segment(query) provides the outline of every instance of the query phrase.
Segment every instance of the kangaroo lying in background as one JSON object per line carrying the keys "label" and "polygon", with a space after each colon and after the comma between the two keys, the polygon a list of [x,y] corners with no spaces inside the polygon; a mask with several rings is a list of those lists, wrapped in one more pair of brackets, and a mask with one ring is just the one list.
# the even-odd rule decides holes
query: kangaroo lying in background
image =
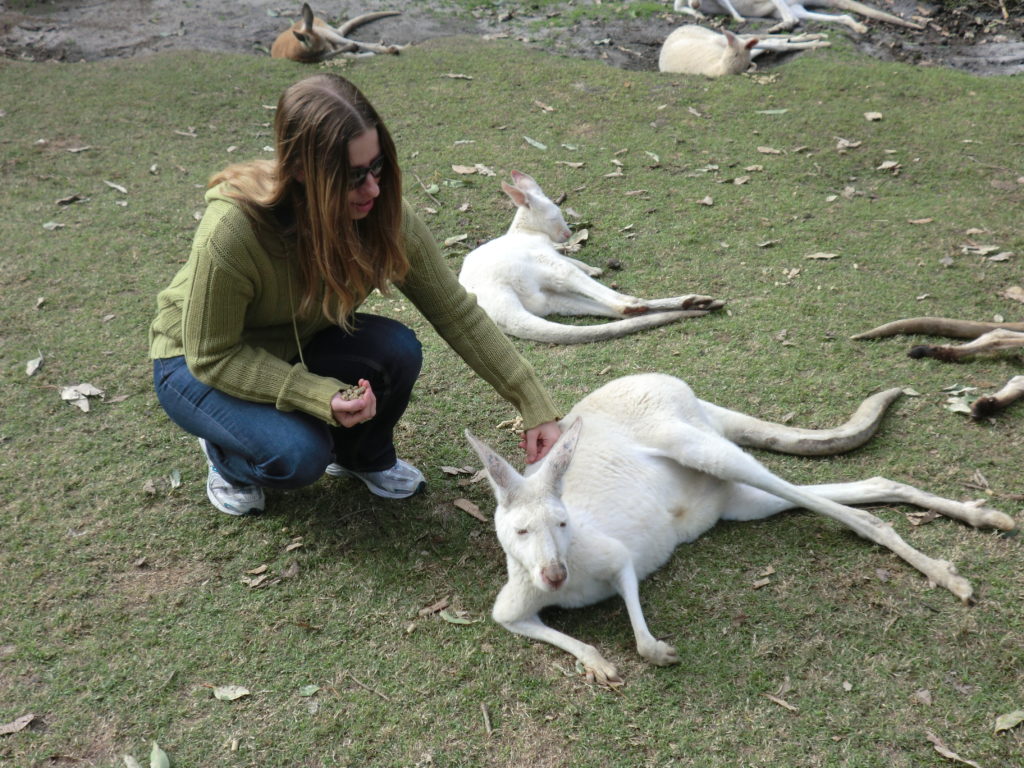
{"label": "kangaroo lying in background", "polygon": [[[916,345],[907,352],[914,359],[932,358],[948,362],[959,362],[978,355],[997,353],[1003,351],[1024,349],[1024,323],[1000,323],[968,321],[934,317],[914,317],[891,322],[852,337],[856,340],[875,339],[901,334],[926,334],[973,340],[967,343],[956,345]],[[971,405],[971,416],[976,419],[988,417],[1024,396],[1024,376],[1013,376],[1004,387],[995,394],[979,398]]]}
{"label": "kangaroo lying in background", "polygon": [[314,14],[308,3],[304,3],[301,10],[302,18],[278,36],[271,47],[271,58],[285,58],[304,63],[316,63],[340,54],[359,52],[397,54],[404,46],[374,44],[352,40],[346,36],[354,29],[375,20],[401,14],[396,11],[367,13],[350,20],[336,29]]}
{"label": "kangaroo lying in background", "polygon": [[467,431],[467,437],[482,461],[497,500],[494,526],[507,558],[508,579],[494,603],[492,617],[512,632],[557,646],[581,660],[589,677],[603,683],[620,683],[616,668],[593,647],[543,624],[538,612],[548,606],[579,607],[619,594],[624,599],[640,656],[656,665],[669,665],[680,660],[675,648],[650,634],[639,601],[638,582],[667,561],[678,544],[695,540],[719,520],[758,520],[800,506],[835,519],[869,540],[886,547],[966,603],[972,599],[972,587],[949,562],[931,559],[906,543],[887,523],[848,504],[909,503],[979,526],[1010,530],[1015,526],[1013,519],[978,502],[957,502],[879,477],[856,482],[797,487],[778,477],[738,446],[742,445],[801,455],[827,455],[856,448],[872,436],[886,408],[901,392],[894,388],[867,398],[847,423],[835,429],[804,430],[767,422],[699,400],[683,381],[663,374],[644,374],[616,379],[581,400],[562,421],[563,434],[544,460],[531,466],[524,477],[494,451]]}
{"label": "kangaroo lying in background", "polygon": [[740,74],[748,69],[753,58],[768,50],[776,52],[786,52],[829,46],[828,41],[822,40],[820,35],[805,35],[797,37],[764,35],[758,36],[738,36],[727,30],[721,33],[698,25],[684,25],[674,30],[663,43],[659,56],[659,72],[704,75],[712,78],[730,74]]}
{"label": "kangaroo lying in background", "polygon": [[806,0],[802,3],[791,0],[674,0],[674,10],[704,20],[706,15],[728,15],[738,22],[746,22],[746,17],[763,18],[780,18],[779,22],[770,31],[789,31],[803,21],[842,23],[861,35],[867,31],[867,27],[848,14],[831,14],[809,11],[806,6],[830,8],[854,12],[873,19],[913,29],[925,29],[921,25],[853,0]]}
{"label": "kangaroo lying in background", "polygon": [[[647,300],[620,293],[594,280],[602,271],[558,252],[554,245],[566,242],[572,235],[558,206],[547,197],[533,178],[518,171],[511,171],[514,186],[502,181],[502,188],[518,208],[507,234],[485,243],[466,255],[459,276],[460,283],[475,296],[479,305],[506,334],[529,340],[565,344],[583,343],[617,338],[641,330],[704,314],[723,306],[723,302],[701,295],[688,295],[671,298]],[[601,325],[576,326],[547,321],[544,317],[551,314],[621,318]]]}

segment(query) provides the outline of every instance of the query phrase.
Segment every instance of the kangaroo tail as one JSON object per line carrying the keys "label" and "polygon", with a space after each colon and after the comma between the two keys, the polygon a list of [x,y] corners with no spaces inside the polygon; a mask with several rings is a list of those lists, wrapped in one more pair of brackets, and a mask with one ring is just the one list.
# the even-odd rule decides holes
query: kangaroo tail
{"label": "kangaroo tail", "polygon": [[828,429],[802,429],[765,421],[701,401],[708,415],[726,438],[742,446],[772,450],[781,453],[805,456],[820,456],[837,454],[852,450],[867,442],[875,432],[888,406],[900,396],[901,388],[893,388],[875,394],[864,400],[850,419],[843,425]]}
{"label": "kangaroo tail", "polygon": [[685,310],[654,312],[604,323],[589,325],[568,325],[547,320],[528,313],[524,310],[522,314],[518,316],[510,323],[507,318],[498,323],[505,333],[523,339],[558,344],[577,344],[608,340],[677,321],[682,319],[702,316],[708,313],[703,310]]}
{"label": "kangaroo tail", "polygon": [[873,7],[866,5],[855,0],[832,0],[829,5],[838,9],[855,12],[867,17],[912,29],[919,30],[925,29],[922,25],[902,18]]}
{"label": "kangaroo tail", "polygon": [[891,322],[851,337],[855,340],[873,339],[902,334],[912,334],[933,335],[952,338],[974,339],[989,331],[999,329],[1024,331],[1024,323],[1001,323],[968,321],[935,317],[915,317]]}

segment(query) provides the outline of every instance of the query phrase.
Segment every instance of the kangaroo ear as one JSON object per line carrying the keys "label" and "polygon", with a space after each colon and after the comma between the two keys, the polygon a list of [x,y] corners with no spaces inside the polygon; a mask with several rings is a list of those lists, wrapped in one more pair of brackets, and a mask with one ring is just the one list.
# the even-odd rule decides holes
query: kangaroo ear
{"label": "kangaroo ear", "polygon": [[504,506],[509,498],[520,485],[523,477],[512,466],[485,443],[477,438],[467,429],[465,435],[470,444],[483,463],[499,506]]}
{"label": "kangaroo ear", "polygon": [[553,487],[560,493],[562,479],[572,460],[578,442],[582,427],[582,418],[577,418],[563,433],[546,457],[542,471],[546,472]]}
{"label": "kangaroo ear", "polygon": [[525,194],[518,188],[503,181],[501,184],[503,191],[510,197],[518,208],[529,207],[529,203]]}
{"label": "kangaroo ear", "polygon": [[512,169],[511,174],[514,183],[516,187],[524,191],[538,191],[540,188],[536,181],[529,175]]}
{"label": "kangaroo ear", "polygon": [[759,41],[759,39],[755,37],[747,41],[744,47],[749,51],[753,49]]}
{"label": "kangaroo ear", "polygon": [[301,10],[302,18],[304,23],[305,31],[308,32],[312,30],[314,22],[314,15],[312,10],[308,3],[304,3]]}

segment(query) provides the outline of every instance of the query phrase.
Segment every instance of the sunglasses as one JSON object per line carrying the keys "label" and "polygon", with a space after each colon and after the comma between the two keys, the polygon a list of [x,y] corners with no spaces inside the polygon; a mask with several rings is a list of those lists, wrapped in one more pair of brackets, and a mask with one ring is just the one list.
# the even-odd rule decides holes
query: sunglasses
{"label": "sunglasses", "polygon": [[349,188],[354,190],[362,186],[365,182],[368,175],[372,175],[375,180],[380,180],[385,163],[385,159],[383,155],[379,155],[368,166],[357,166],[349,168]]}

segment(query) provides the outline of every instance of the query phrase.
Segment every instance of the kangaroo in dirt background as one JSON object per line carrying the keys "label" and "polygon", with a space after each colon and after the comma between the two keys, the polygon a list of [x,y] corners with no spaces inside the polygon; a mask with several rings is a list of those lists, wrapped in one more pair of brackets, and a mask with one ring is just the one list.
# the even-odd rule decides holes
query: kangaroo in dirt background
{"label": "kangaroo in dirt background", "polygon": [[790,52],[830,46],[820,35],[785,36],[765,35],[738,36],[727,30],[719,32],[697,25],[684,25],[674,30],[666,39],[659,52],[659,72],[703,75],[712,78],[730,74],[740,74],[749,68],[753,58],[766,51],[779,52]]}
{"label": "kangaroo in dirt background", "polygon": [[361,15],[348,21],[337,29],[315,15],[307,2],[301,7],[301,19],[276,37],[271,49],[271,58],[284,58],[306,63],[316,63],[340,54],[360,52],[396,54],[405,46],[375,44],[356,41],[347,36],[353,29],[378,19],[399,15],[397,11],[374,12]]}
{"label": "kangaroo in dirt background", "polygon": [[639,655],[655,665],[678,663],[677,649],[653,636],[646,625],[639,599],[639,582],[667,561],[678,543],[691,542],[721,520],[758,520],[799,506],[826,515],[894,553],[965,602],[972,600],[972,585],[949,562],[932,559],[910,546],[885,521],[848,504],[910,503],[971,524],[1009,530],[1016,526],[1012,518],[982,503],[953,501],[880,477],[854,482],[797,487],[778,477],[738,446],[742,445],[801,455],[828,455],[856,448],[870,438],[889,404],[901,394],[896,388],[868,397],[847,423],[834,429],[806,430],[771,423],[699,400],[684,381],[662,374],[644,374],[616,379],[581,400],[562,421],[563,435],[545,458],[522,474],[467,430],[466,436],[483,462],[497,501],[494,526],[507,558],[508,579],[494,603],[492,617],[512,632],[557,646],[580,659],[590,677],[604,683],[619,683],[616,668],[594,647],[542,623],[538,612],[547,606],[580,607],[619,594],[624,599]]}
{"label": "kangaroo in dirt background", "polygon": [[925,29],[921,25],[853,0],[806,0],[802,3],[785,0],[674,0],[674,10],[703,20],[708,15],[727,15],[737,22],[745,22],[748,17],[759,18],[777,18],[781,21],[773,27],[771,31],[788,31],[804,21],[813,21],[844,24],[854,31],[863,34],[868,28],[848,14],[831,14],[809,11],[806,6],[827,8],[850,11],[869,18],[917,30]]}
{"label": "kangaroo in dirt background", "polygon": [[[505,234],[478,247],[465,256],[459,276],[460,283],[475,296],[479,305],[505,333],[520,338],[550,343],[571,344],[607,340],[690,317],[696,317],[723,306],[723,302],[705,296],[693,294],[663,299],[643,299],[617,292],[593,279],[601,270],[559,253],[555,245],[568,241],[571,233],[558,206],[547,197],[533,178],[519,171],[511,171],[514,186],[502,181],[502,188],[518,208],[511,225]],[[580,326],[561,324],[543,318],[552,314],[570,316],[592,316],[617,318],[609,323]]]}

